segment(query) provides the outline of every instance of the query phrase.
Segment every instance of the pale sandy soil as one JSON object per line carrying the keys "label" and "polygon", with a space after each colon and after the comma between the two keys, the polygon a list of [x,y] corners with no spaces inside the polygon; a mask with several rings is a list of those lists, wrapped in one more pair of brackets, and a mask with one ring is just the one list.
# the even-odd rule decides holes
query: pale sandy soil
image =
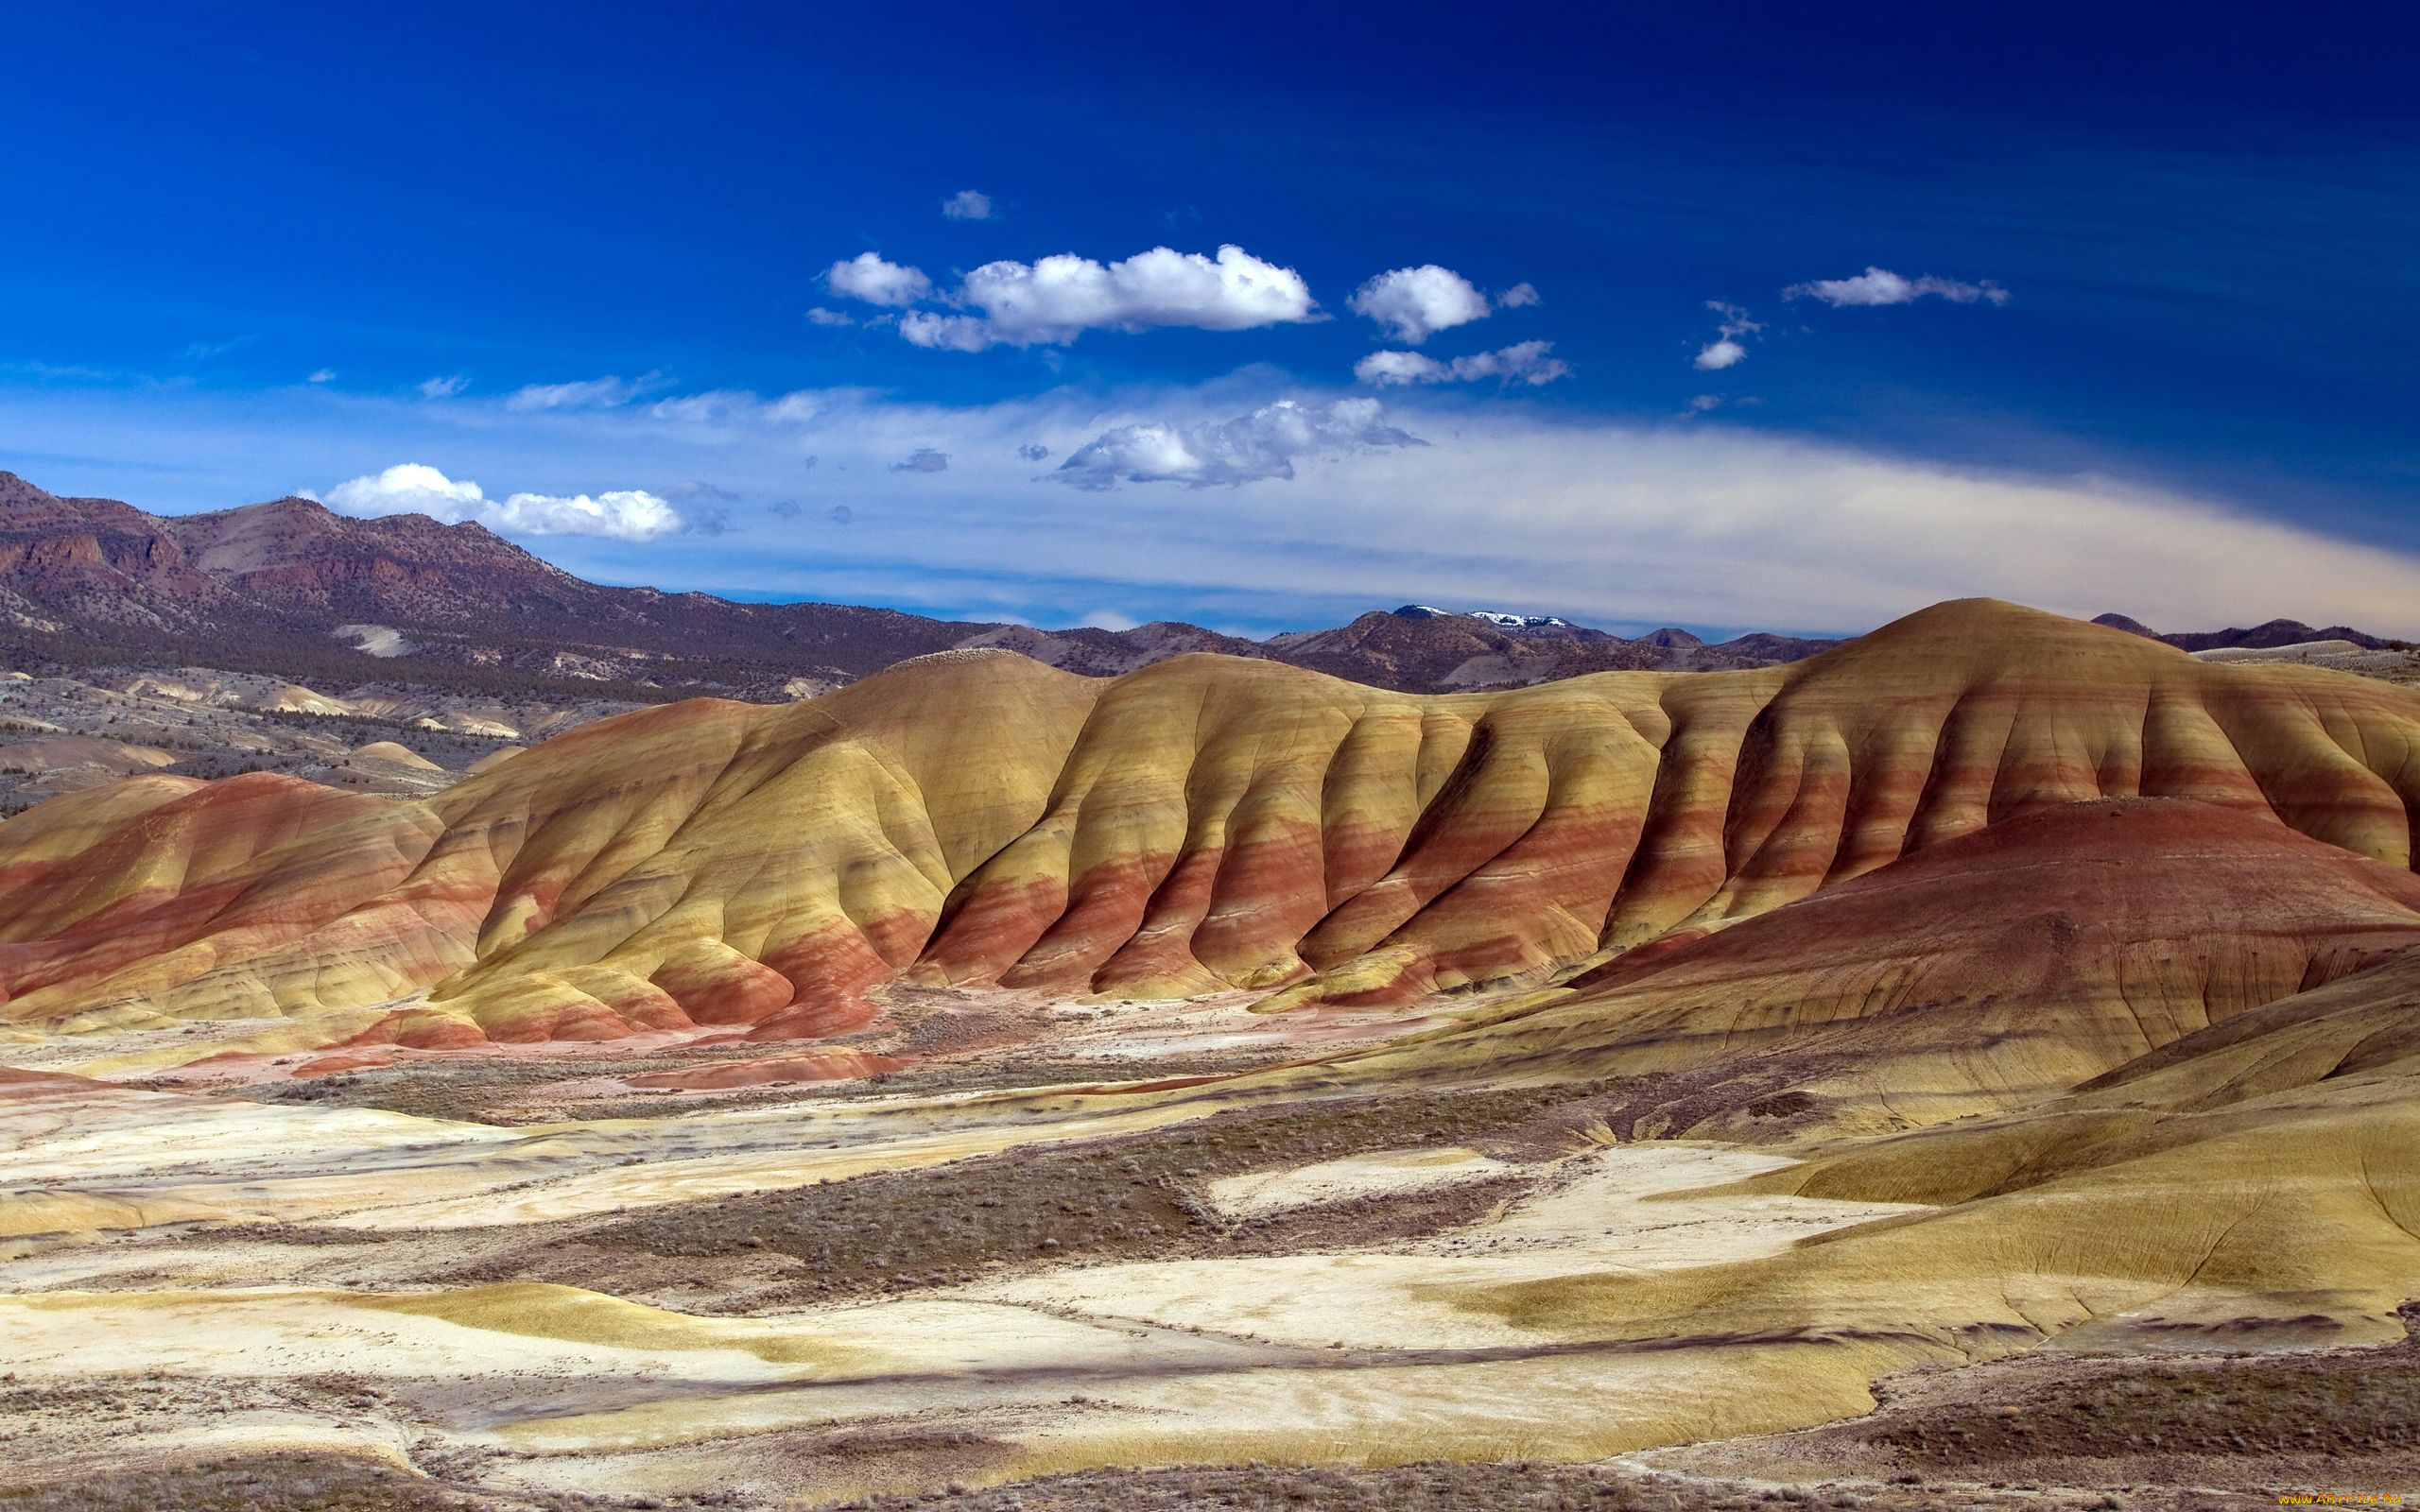
{"label": "pale sandy soil", "polygon": [[[1084,1268],[977,1288],[975,1294],[1031,1305],[1305,1346],[1373,1349],[1475,1349],[1551,1345],[1557,1333],[1518,1326],[1463,1306],[1467,1295],[1521,1281],[1616,1270],[1706,1265],[1775,1252],[1810,1234],[1908,1210],[1902,1207],[1761,1196],[1667,1200],[1671,1194],[1775,1169],[1789,1160],[1759,1153],[1674,1143],[1593,1150],[1555,1163],[1538,1192],[1475,1224],[1437,1238],[1332,1253],[1169,1262]],[[1469,1180],[1514,1169],[1466,1151],[1402,1151],[1253,1178],[1262,1203],[1285,1194],[1302,1202],[1432,1187],[1441,1172],[1475,1166]],[[1463,1157],[1452,1164],[1430,1163],[1440,1155]]]}
{"label": "pale sandy soil", "polygon": [[[100,1442],[72,1423],[43,1423],[30,1469],[172,1455],[258,1431],[280,1445],[406,1446],[418,1458],[471,1455],[483,1484],[563,1492],[682,1494],[735,1484],[767,1499],[905,1485],[961,1452],[806,1458],[777,1447],[801,1431],[947,1421],[983,1438],[983,1478],[1100,1462],[1216,1460],[1241,1452],[1300,1456],[1593,1454],[1690,1435],[1776,1363],[1718,1347],[1638,1356],[1584,1348],[1457,1309],[1456,1290],[1616,1263],[1682,1264],[1688,1232],[1701,1261],[1754,1252],[1862,1215],[1842,1206],[1764,1198],[1663,1200],[1667,1194],[1771,1167],[1775,1156],[1677,1145],[1583,1150],[1540,1165],[1448,1148],[1271,1168],[1223,1189],[1240,1209],[1271,1211],[1426,1190],[1441,1177],[1525,1177],[1531,1195],[1441,1239],[1355,1244],[1339,1252],[1043,1269],[1030,1276],[747,1318],[700,1317],[569,1287],[505,1283],[377,1293],[311,1284],[321,1246],[280,1242],[278,1227],[172,1244],[152,1228],[215,1213],[330,1230],[376,1231],[441,1255],[450,1234],[963,1159],[973,1154],[1163,1126],[1220,1106],[1179,1091],[1138,1101],[1037,1095],[831,1099],[676,1117],[508,1129],[365,1110],[55,1085],[16,1091],[0,1108],[18,1229],[81,1224],[95,1233],[23,1238],[0,1276],[0,1353],[25,1383],[125,1379],[259,1383],[289,1394],[245,1416],[164,1411]],[[373,1383],[383,1395],[375,1409],[316,1407],[315,1382]],[[1585,1396],[1633,1404],[1576,1417],[1562,1404]]]}
{"label": "pale sandy soil", "polygon": [[[1738,1264],[1920,1209],[1737,1193],[1729,1184],[1791,1164],[1786,1152],[1675,1142],[1601,1143],[1584,1115],[1496,1126],[1442,1123],[1451,1091],[1401,1092],[1403,1143],[1386,1148],[1303,1112],[1318,1086],[1189,1085],[1108,1095],[1077,1077],[1020,1087],[1016,1067],[1149,1069],[1134,1043],[1195,1055],[1307,1046],[1400,1030],[1400,1017],[1248,1016],[1234,1001],[1022,1006],[1001,1050],[956,1047],[929,1057],[950,1078],[791,1087],[776,1100],[643,1096],[589,1049],[507,1089],[524,1109],[630,1108],[646,1113],[501,1125],[320,1102],[250,1101],[203,1067],[153,1091],[64,1079],[0,1083],[0,1506],[10,1486],[85,1484],[233,1455],[337,1453],[379,1461],[475,1505],[812,1505],[1110,1466],[1590,1461],[1666,1445],[1800,1428],[1865,1412],[1870,1382],[1911,1367],[1983,1358],[1972,1341],[1737,1327],[1710,1312],[1702,1331],[1641,1338],[1495,1305],[1516,1289],[1575,1278],[1655,1280]],[[654,1300],[493,1273],[500,1253],[655,1212],[702,1224],[717,1199],[993,1160],[1011,1183],[1044,1158],[1103,1177],[1047,1200],[1073,1209],[1132,1177],[1223,1241],[1090,1258],[1029,1246],[838,1300],[800,1303],[812,1265],[756,1240],[664,1258]],[[1135,1165],[1145,1142],[1196,1129],[1221,1162],[1202,1169]],[[862,1241],[910,1254],[909,1229],[959,1218],[904,1208]],[[238,1063],[264,1097],[290,1086],[291,1060]],[[411,1076],[524,1061],[493,1056],[409,1067]],[[1425,1201],[1451,1224],[1390,1226]],[[712,1316],[665,1295],[725,1300]],[[650,1064],[704,1065],[675,1045]]]}

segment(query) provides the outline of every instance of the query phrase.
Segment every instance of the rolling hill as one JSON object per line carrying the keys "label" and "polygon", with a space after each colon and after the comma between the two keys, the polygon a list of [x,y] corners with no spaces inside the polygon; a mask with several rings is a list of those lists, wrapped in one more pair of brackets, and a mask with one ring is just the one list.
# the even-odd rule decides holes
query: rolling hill
{"label": "rolling hill", "polygon": [[[871,1021],[890,983],[1150,998],[1236,988],[1270,993],[1270,1008],[1403,1003],[1458,988],[1514,988],[1670,951],[1662,978],[1685,980],[1688,941],[1810,898],[1850,920],[1903,855],[1950,868],[1962,839],[2062,804],[2135,797],[2189,801],[2195,820],[2115,819],[2218,849],[2300,837],[2399,874],[2410,868],[2420,770],[2420,699],[2384,685],[2305,668],[2214,666],[2134,636],[1982,600],[1927,610],[1832,653],[1786,666],[1705,675],[1608,673],[1495,694],[1416,697],[1247,659],[1187,655],[1110,680],[1077,678],[996,650],[927,657],[808,703],[771,707],[704,700],[648,709],[579,729],[417,802],[344,794],[267,773],[211,784],[154,777],[55,800],[0,827],[8,1020],[55,1029],[226,1015],[296,1018],[322,1040],[366,1035],[412,1044],[612,1037],[702,1024],[764,1040],[823,1035]],[[2240,1006],[2335,967],[2243,949],[2205,998]],[[1988,845],[1972,874],[1945,870],[1927,890],[2005,885]]]}

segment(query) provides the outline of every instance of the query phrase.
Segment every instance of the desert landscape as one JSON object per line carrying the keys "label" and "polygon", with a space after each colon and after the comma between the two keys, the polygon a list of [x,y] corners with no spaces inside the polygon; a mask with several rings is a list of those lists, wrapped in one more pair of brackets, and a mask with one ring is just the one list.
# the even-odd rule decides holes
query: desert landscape
{"label": "desert landscape", "polygon": [[795,703],[686,700],[606,715],[409,795],[277,774],[137,776],[52,798],[0,825],[7,999],[0,1406],[18,1505],[882,1506],[936,1494],[971,1505],[1734,1506],[1788,1494],[1838,1505],[2224,1505],[2399,1484],[2420,1465],[2405,1303],[2417,1295],[2420,696],[2387,681],[2260,657],[2209,661],[2125,630],[1971,600],[1942,605],[1807,659],[1760,669],[1597,673],[1490,694],[1407,695],[1253,659],[1188,654],[1104,680],[993,648],[933,653]]}
{"label": "desert landscape", "polygon": [[0,20],[0,1512],[2234,1512],[2420,1499],[2420,95],[2377,5],[1703,6],[766,4],[18,3]]}

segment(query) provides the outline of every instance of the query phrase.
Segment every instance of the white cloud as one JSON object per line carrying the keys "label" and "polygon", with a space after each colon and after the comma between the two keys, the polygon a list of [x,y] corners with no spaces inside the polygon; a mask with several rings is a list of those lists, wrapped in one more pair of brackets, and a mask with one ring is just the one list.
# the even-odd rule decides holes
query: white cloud
{"label": "white cloud", "polygon": [[1382,351],[1367,355],[1355,365],[1354,373],[1360,382],[1377,387],[1450,382],[1451,370],[1447,364],[1416,352],[1398,351]]}
{"label": "white cloud", "polygon": [[1348,299],[1348,307],[1380,325],[1392,339],[1417,345],[1434,333],[1486,318],[1490,309],[1488,300],[1471,283],[1453,270],[1432,264],[1390,270],[1371,278]]}
{"label": "white cloud", "polygon": [[1692,367],[1702,370],[1718,370],[1729,368],[1745,359],[1747,352],[1744,346],[1735,340],[1725,337],[1707,344],[1700,350],[1693,360]]}
{"label": "white cloud", "polygon": [[1692,366],[1701,370],[1719,370],[1732,367],[1746,358],[1749,351],[1737,338],[1763,331],[1762,323],[1750,318],[1747,311],[1741,307],[1718,301],[1708,301],[1705,307],[1720,317],[1717,339],[1703,347],[1693,360]]}
{"label": "white cloud", "polygon": [[1537,340],[1455,358],[1445,363],[1413,352],[1385,351],[1366,355],[1354,369],[1357,379],[1374,387],[1427,385],[1496,379],[1503,383],[1540,387],[1569,375],[1569,365],[1550,356],[1552,342]]}
{"label": "white cloud", "polygon": [[980,313],[944,316],[913,311],[900,319],[901,335],[915,345],[969,352],[994,346],[1068,345],[1088,330],[1140,331],[1162,326],[1230,331],[1311,319],[1315,302],[1299,273],[1254,257],[1238,246],[1226,245],[1213,257],[1161,247],[1108,265],[1069,253],[1046,257],[1031,264],[1001,260],[975,268],[947,298],[950,304]]}
{"label": "white cloud", "polygon": [[520,492],[500,500],[489,499],[476,482],[451,480],[437,469],[422,464],[402,464],[339,484],[328,491],[325,503],[339,513],[362,517],[421,512],[452,524],[473,520],[505,534],[600,537],[628,541],[648,541],[684,528],[687,523],[665,499],[638,490],[562,496]]}
{"label": "white cloud", "polygon": [[981,221],[994,218],[994,203],[990,197],[973,189],[965,189],[959,192],[943,201],[942,207],[942,214],[948,218],[956,220]]}
{"label": "white cloud", "polygon": [[1140,622],[1130,616],[1112,610],[1095,610],[1081,621],[1082,627],[1098,628],[1115,632],[1121,632],[1136,628]]}
{"label": "white cloud", "polygon": [[821,306],[809,308],[805,313],[805,318],[815,325],[826,327],[848,327],[857,324],[856,319],[848,314]]}
{"label": "white cloud", "polygon": [[505,408],[519,411],[605,408],[625,404],[662,383],[660,374],[650,373],[633,381],[613,376],[561,384],[524,386],[504,400]]}
{"label": "white cloud", "polygon": [[1813,281],[1791,285],[1783,292],[1786,299],[1812,298],[1833,306],[1883,306],[1908,303],[1926,297],[1938,297],[1956,303],[1971,303],[1980,301],[1996,305],[2005,304],[2011,297],[2006,289],[1989,279],[1974,283],[1926,276],[1911,280],[1884,268],[1869,266],[1863,274],[1844,279]]}
{"label": "white cloud", "polygon": [[337,375],[334,369],[320,368],[309,374],[306,381],[314,385],[324,385],[334,382]]}
{"label": "white cloud", "polygon": [[1494,300],[1498,308],[1515,308],[1536,306],[1542,302],[1542,298],[1533,285],[1527,282],[1522,282],[1497,293]]}
{"label": "white cloud", "polygon": [[912,266],[891,264],[873,251],[863,252],[852,259],[835,263],[825,273],[826,283],[835,294],[881,306],[901,307],[910,305],[931,294],[931,282],[924,272]]}
{"label": "white cloud", "polygon": [[808,421],[823,411],[826,396],[811,391],[796,391],[769,398],[743,389],[719,389],[666,398],[649,405],[646,413],[654,419],[686,426],[795,425]]}
{"label": "white cloud", "polygon": [[1177,482],[1195,488],[1294,477],[1296,458],[1374,448],[1422,446],[1427,443],[1387,422],[1377,400],[1346,398],[1320,407],[1284,399],[1225,422],[1135,422],[1113,428],[1077,451],[1050,476],[1087,490],[1108,489],[1118,482]]}
{"label": "white cloud", "polygon": [[428,378],[417,386],[417,391],[424,399],[434,400],[450,398],[459,394],[468,387],[469,380],[466,375],[456,374]]}
{"label": "white cloud", "polygon": [[921,311],[909,311],[900,318],[899,330],[902,336],[912,344],[929,349],[970,352],[982,351],[994,344],[995,339],[988,323],[980,318],[966,316],[942,316]]}
{"label": "white cloud", "polygon": [[[1064,387],[990,404],[947,405],[819,388],[790,407],[814,411],[798,423],[766,423],[785,397],[729,392],[712,401],[723,423],[672,423],[648,406],[541,415],[506,411],[500,397],[424,406],[409,396],[254,391],[0,385],[0,434],[46,436],[56,450],[112,457],[125,477],[192,481],[76,486],[157,506],[264,496],[301,481],[353,478],[360,455],[437,456],[471,478],[709,478],[752,501],[794,498],[803,507],[795,526],[751,507],[747,537],[673,533],[645,544],[574,537],[526,538],[569,570],[608,580],[829,599],[1060,624],[1099,604],[1219,624],[1322,623],[1352,607],[1411,601],[1521,605],[1582,619],[1822,630],[1861,629],[1939,599],[1980,593],[2085,616],[2117,608],[2156,626],[2208,627],[2284,616],[2420,638],[2420,554],[2334,536],[2216,499],[2074,472],[1992,472],[1746,427],[1659,418],[1640,424],[1478,400],[1456,385],[1384,391],[1386,425],[1430,439],[1427,448],[1369,444],[1325,463],[1293,456],[1293,482],[1200,494],[1133,486],[1090,492],[1014,455],[1038,438],[1096,438],[1152,420],[1182,436],[1266,404],[1248,371],[1206,387],[1102,395]],[[1206,439],[1163,475],[1224,482]],[[942,475],[889,472],[919,445],[952,457]],[[1322,418],[1338,393],[1302,393],[1299,406]],[[825,517],[844,498],[856,516],[845,527]],[[2040,437],[2030,455],[2058,455],[2057,438]],[[1083,470],[1117,476],[1098,455]]]}

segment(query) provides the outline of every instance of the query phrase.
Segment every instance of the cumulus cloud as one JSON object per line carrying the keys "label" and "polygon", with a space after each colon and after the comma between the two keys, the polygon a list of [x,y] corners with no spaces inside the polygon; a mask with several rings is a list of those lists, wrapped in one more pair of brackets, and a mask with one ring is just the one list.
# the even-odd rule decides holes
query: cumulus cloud
{"label": "cumulus cloud", "polygon": [[659,374],[649,373],[635,381],[614,376],[551,385],[524,386],[504,400],[506,408],[518,411],[537,411],[602,408],[624,404],[663,382]]}
{"label": "cumulus cloud", "polygon": [[1392,338],[1417,346],[1434,333],[1486,318],[1491,309],[1487,298],[1462,275],[1436,264],[1392,269],[1369,279],[1348,299],[1348,307],[1380,325]]}
{"label": "cumulus cloud", "polygon": [[314,385],[325,385],[333,382],[338,376],[333,369],[320,368],[309,374],[306,381]]}
{"label": "cumulus cloud", "polygon": [[1017,447],[1016,455],[1025,461],[1037,463],[1046,459],[1051,454],[1051,450],[1048,446],[1038,443],[1028,443]]}
{"label": "cumulus cloud", "polygon": [[1718,301],[1708,301],[1705,307],[1720,317],[1717,338],[1703,346],[1693,359],[1692,366],[1701,370],[1719,370],[1732,367],[1746,358],[1749,351],[1737,338],[1761,333],[1763,324],[1750,318],[1747,311],[1741,307]]}
{"label": "cumulus cloud", "polygon": [[896,472],[938,473],[948,470],[949,460],[947,454],[932,447],[919,447],[906,458],[891,465],[890,471]]}
{"label": "cumulus cloud", "polygon": [[816,305],[804,312],[806,319],[813,324],[824,327],[851,327],[858,323],[855,318],[845,313]]}
{"label": "cumulus cloud", "polygon": [[[1386,404],[1386,421],[1434,444],[1353,446],[1332,461],[1293,456],[1294,481],[1201,493],[1130,483],[1094,493],[1051,471],[1074,446],[1037,467],[1013,455],[1038,437],[1098,438],[1139,421],[1164,421],[1188,455],[1123,470],[1197,483],[1254,473],[1197,436],[1275,397],[1233,398],[1250,373],[1206,387],[1102,395],[1066,387],[988,404],[945,404],[818,389],[816,417],[801,425],[675,426],[636,406],[556,417],[487,407],[454,401],[441,453],[455,475],[546,488],[703,477],[743,493],[745,538],[672,535],[646,545],[575,538],[522,538],[582,575],[714,591],[741,590],[944,609],[1061,623],[1097,605],[1142,606],[1212,624],[1318,623],[1337,601],[1547,604],[1578,619],[1856,631],[1941,598],[1981,593],[2087,616],[2117,607],[2153,625],[2221,625],[2283,616],[2420,637],[2420,554],[2338,536],[2205,496],[2067,471],[1994,472],[1715,421],[1747,401],[1736,395],[1695,422],[1658,417],[1643,424],[1474,400],[1466,385],[1358,392]],[[354,477],[355,455],[392,455],[393,406],[274,389],[134,388],[106,396],[19,386],[8,411],[16,432],[86,438],[132,471],[257,477],[261,456],[295,457],[276,485]],[[952,457],[939,476],[888,471],[919,445]],[[1096,452],[1077,472],[1117,479],[1119,458]],[[1344,393],[1294,394],[1314,418]],[[803,505],[795,522],[760,512],[784,497]],[[776,401],[740,396],[734,412],[753,417]],[[1676,388],[1667,411],[1723,384]],[[826,510],[845,498],[855,523],[827,524]],[[450,499],[445,514],[493,507]],[[2057,455],[2051,437],[2027,455]]]}
{"label": "cumulus cloud", "polygon": [[1384,351],[1365,356],[1355,368],[1356,378],[1374,387],[1422,385],[1497,380],[1504,384],[1540,387],[1569,375],[1569,365],[1550,356],[1552,342],[1538,340],[1442,361],[1412,352]]}
{"label": "cumulus cloud", "polygon": [[1542,302],[1542,298],[1533,285],[1527,282],[1522,282],[1497,293],[1494,299],[1497,308],[1515,308],[1535,306]]}
{"label": "cumulus cloud", "polygon": [[1734,339],[1724,337],[1709,343],[1703,347],[1693,359],[1692,366],[1700,370],[1718,370],[1729,368],[1745,359],[1747,355],[1746,348]]}
{"label": "cumulus cloud", "polygon": [[912,266],[891,264],[873,251],[863,252],[854,258],[833,264],[824,276],[833,293],[880,306],[904,308],[924,299],[931,293],[931,282],[924,272]]}
{"label": "cumulus cloud", "polygon": [[899,326],[900,335],[911,344],[928,349],[970,352],[980,352],[995,344],[996,339],[988,322],[980,318],[969,316],[943,316],[923,311],[910,311],[901,317]]}
{"label": "cumulus cloud", "polygon": [[1178,252],[1165,246],[1107,265],[1070,253],[1046,257],[1031,264],[998,260],[972,270],[946,301],[972,314],[908,313],[900,321],[901,335],[915,345],[940,350],[977,352],[996,344],[1022,347],[1069,344],[1088,330],[1140,331],[1162,326],[1233,331],[1312,318],[1315,303],[1301,275],[1227,244],[1215,256]]}
{"label": "cumulus cloud", "polygon": [[1367,449],[1426,445],[1419,438],[1388,423],[1377,400],[1347,398],[1321,406],[1285,399],[1224,422],[1137,422],[1113,428],[1077,451],[1051,476],[1088,490],[1111,488],[1119,482],[1175,482],[1197,488],[1295,477],[1296,458]]}
{"label": "cumulus cloud", "polygon": [[964,189],[942,201],[942,210],[945,217],[955,220],[980,221],[994,218],[994,203],[989,196],[972,189]]}
{"label": "cumulus cloud", "polygon": [[1812,298],[1833,306],[1883,306],[1909,303],[1927,297],[1938,297],[1955,303],[1987,302],[1996,305],[2005,304],[2011,297],[2006,289],[1989,279],[1972,283],[1925,276],[1913,279],[1870,265],[1862,274],[1843,279],[1812,281],[1792,285],[1783,291],[1787,299]]}
{"label": "cumulus cloud", "polygon": [[325,503],[339,513],[362,517],[421,512],[450,524],[475,521],[503,533],[542,536],[594,536],[628,541],[647,541],[688,527],[689,523],[664,499],[640,490],[564,496],[523,492],[491,500],[475,482],[452,480],[436,468],[413,462],[342,482],[328,491]]}
{"label": "cumulus cloud", "polygon": [[469,380],[466,375],[455,374],[432,377],[417,385],[417,391],[424,399],[434,400],[450,398],[459,394],[468,387]]}

